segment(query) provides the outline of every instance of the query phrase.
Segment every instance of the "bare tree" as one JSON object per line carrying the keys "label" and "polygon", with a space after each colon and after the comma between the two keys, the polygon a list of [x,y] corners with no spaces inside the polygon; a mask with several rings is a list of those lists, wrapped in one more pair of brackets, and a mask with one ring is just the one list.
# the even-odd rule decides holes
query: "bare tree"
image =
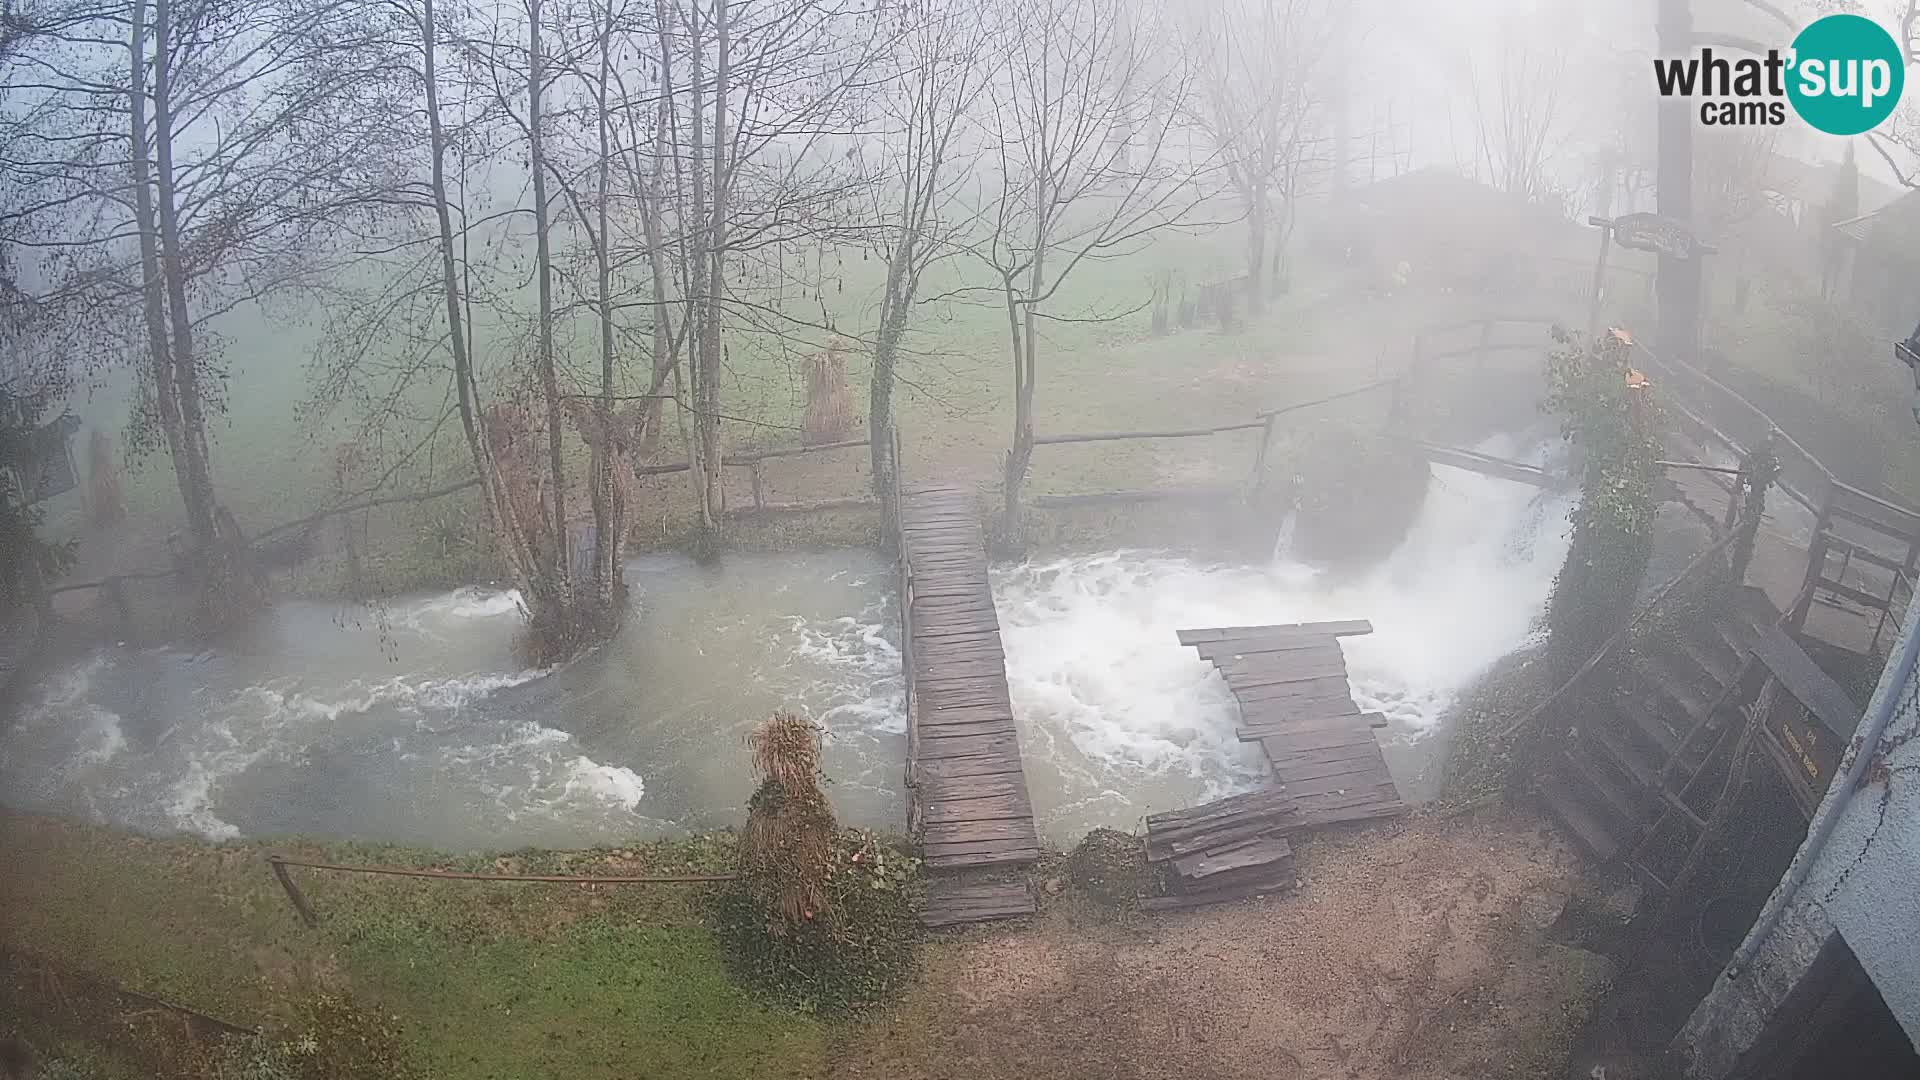
{"label": "bare tree", "polygon": [[1558,195],[1551,169],[1566,137],[1563,93],[1567,71],[1563,54],[1536,44],[1510,26],[1489,74],[1469,60],[1467,78],[1476,115],[1480,162],[1489,182],[1505,193],[1536,203]]}
{"label": "bare tree", "polygon": [[1021,495],[1034,444],[1033,401],[1042,351],[1041,323],[1052,320],[1113,318],[1122,311],[1101,311],[1068,316],[1051,309],[1062,287],[1084,264],[1136,251],[1153,233],[1184,221],[1199,200],[1191,160],[1176,153],[1170,137],[1190,79],[1174,66],[1149,64],[1149,34],[1123,0],[1043,0],[1011,10],[1002,47],[1006,59],[986,91],[986,138],[998,148],[983,237],[969,246],[995,277],[994,286],[959,290],[959,296],[990,295],[1006,313],[1016,415],[1004,469],[1005,533],[1011,541],[1019,534]]}
{"label": "bare tree", "polygon": [[8,71],[6,93],[44,121],[8,145],[4,171],[32,187],[38,197],[11,209],[11,219],[24,228],[49,295],[90,297],[96,318],[108,319],[117,305],[139,305],[146,332],[148,411],[173,460],[208,614],[217,621],[252,604],[252,579],[239,565],[243,539],[216,494],[208,433],[208,418],[222,407],[224,370],[216,319],[308,281],[340,216],[359,202],[384,157],[367,151],[370,130],[347,121],[346,98],[367,72],[361,61],[367,31],[358,6],[335,0],[120,0],[80,9],[58,32],[27,44]]}
{"label": "bare tree", "polygon": [[910,10],[905,17],[912,20],[899,37],[895,57],[898,72],[879,95],[888,129],[879,136],[886,162],[875,182],[878,228],[871,241],[886,264],[886,277],[874,335],[869,401],[869,438],[874,490],[883,500],[890,497],[899,463],[894,460],[894,392],[901,349],[925,273],[938,261],[957,253],[979,213],[964,196],[970,168],[983,154],[964,128],[995,69],[988,7],[968,0],[953,3]]}
{"label": "bare tree", "polygon": [[1185,32],[1189,61],[1198,76],[1184,118],[1204,135],[1244,214],[1247,230],[1246,273],[1248,306],[1259,311],[1267,292],[1265,276],[1272,244],[1284,248],[1292,226],[1295,196],[1315,164],[1326,108],[1318,93],[1322,66],[1332,56],[1345,0],[1222,0],[1190,9]]}

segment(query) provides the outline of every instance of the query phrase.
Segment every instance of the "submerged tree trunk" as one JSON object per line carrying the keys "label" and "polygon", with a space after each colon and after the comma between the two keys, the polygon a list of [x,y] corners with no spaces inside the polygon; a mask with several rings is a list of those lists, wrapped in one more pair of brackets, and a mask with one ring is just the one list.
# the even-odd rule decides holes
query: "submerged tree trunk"
{"label": "submerged tree trunk", "polygon": [[568,527],[564,457],[562,404],[554,357],[552,261],[544,143],[542,94],[545,77],[541,21],[541,0],[531,0],[529,5],[528,128],[531,180],[534,208],[538,305],[537,370],[542,391],[547,439],[552,538],[546,549],[547,563],[543,570],[556,612],[563,624],[552,628],[561,637],[560,648],[569,650],[576,628],[564,624],[572,621],[573,592],[568,554]]}

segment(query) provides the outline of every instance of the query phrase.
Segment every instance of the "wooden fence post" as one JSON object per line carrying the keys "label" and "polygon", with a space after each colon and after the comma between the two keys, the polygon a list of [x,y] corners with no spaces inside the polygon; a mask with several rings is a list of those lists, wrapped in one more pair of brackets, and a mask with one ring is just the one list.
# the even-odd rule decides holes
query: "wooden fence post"
{"label": "wooden fence post", "polygon": [[317,926],[318,921],[317,916],[305,897],[291,877],[287,868],[278,856],[269,856],[268,860],[276,877],[302,921],[310,928]]}
{"label": "wooden fence post", "polygon": [[750,474],[752,493],[755,509],[760,510],[764,508],[763,480],[760,461],[756,459],[750,463]]}

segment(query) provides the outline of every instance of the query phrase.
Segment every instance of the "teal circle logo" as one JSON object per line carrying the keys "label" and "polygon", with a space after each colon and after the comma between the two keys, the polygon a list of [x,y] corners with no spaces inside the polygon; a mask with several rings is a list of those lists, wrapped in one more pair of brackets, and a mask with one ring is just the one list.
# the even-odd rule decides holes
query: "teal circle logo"
{"label": "teal circle logo", "polygon": [[1897,105],[1904,85],[1905,56],[1891,34],[1873,20],[1855,14],[1834,14],[1811,23],[1794,39],[1787,94],[1796,112],[1813,127],[1828,134],[1847,136],[1865,133],[1887,119]]}

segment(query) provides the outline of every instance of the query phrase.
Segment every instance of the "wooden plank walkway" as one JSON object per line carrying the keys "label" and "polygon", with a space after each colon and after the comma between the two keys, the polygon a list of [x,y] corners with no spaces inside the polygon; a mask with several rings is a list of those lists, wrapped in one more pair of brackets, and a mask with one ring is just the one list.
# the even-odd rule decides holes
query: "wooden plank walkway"
{"label": "wooden plank walkway", "polygon": [[[984,874],[1025,867],[1038,859],[1040,851],[1009,695],[998,623],[988,577],[984,534],[974,495],[954,487],[931,487],[903,493],[899,503],[901,591],[908,684],[908,742],[907,787],[910,830],[919,838],[928,872]],[[932,889],[924,922],[930,927],[1031,912],[1030,897],[1022,908],[1025,885],[969,881]]]}
{"label": "wooden plank walkway", "polygon": [[1353,701],[1338,637],[1371,633],[1370,622],[1356,620],[1260,627],[1234,627],[1179,631],[1180,643],[1193,646],[1221,672],[1241,706],[1240,739],[1259,742],[1271,764],[1277,788],[1291,797],[1300,820],[1316,824],[1397,814],[1405,810],[1372,730],[1385,720],[1377,714],[1363,713]]}
{"label": "wooden plank walkway", "polygon": [[1216,665],[1242,706],[1240,739],[1260,742],[1272,766],[1273,782],[1262,789],[1146,818],[1148,860],[1167,865],[1174,894],[1142,903],[1146,910],[1173,910],[1293,889],[1293,857],[1288,837],[1334,823],[1393,816],[1406,811],[1372,731],[1384,718],[1360,710],[1352,700],[1338,637],[1372,632],[1365,620],[1274,626],[1180,630],[1179,639]]}

